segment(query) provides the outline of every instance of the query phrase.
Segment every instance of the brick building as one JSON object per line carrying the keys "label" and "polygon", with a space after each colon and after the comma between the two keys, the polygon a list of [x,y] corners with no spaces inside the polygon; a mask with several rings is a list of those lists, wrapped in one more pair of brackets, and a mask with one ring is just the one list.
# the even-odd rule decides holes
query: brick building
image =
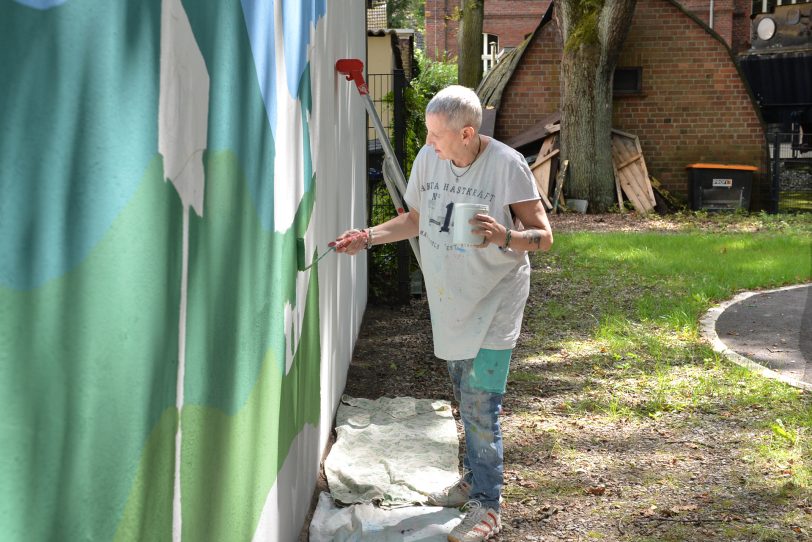
{"label": "brick building", "polygon": [[[535,29],[552,0],[485,0],[483,30],[489,41],[497,43],[497,51],[516,47]],[[750,30],[749,19],[752,13],[752,0],[678,0],[685,8],[711,27],[736,53],[746,50],[749,46]],[[430,58],[452,58],[457,56],[457,35],[460,0],[425,0],[425,51]]]}
{"label": "brick building", "polygon": [[[698,162],[717,162],[754,165],[765,171],[766,155],[764,127],[757,108],[731,54],[722,37],[675,0],[639,0],[632,24],[617,66],[618,70],[630,76],[633,84],[625,88],[626,92],[615,92],[613,111],[613,127],[635,134],[639,137],[650,174],[659,179],[668,190],[684,196],[689,192],[686,165]],[[492,107],[495,114],[494,135],[499,139],[508,140],[529,129],[546,116],[560,110],[560,86],[561,36],[553,18],[547,17],[534,33],[487,77],[480,88],[483,104]],[[483,96],[489,80],[501,80],[496,89],[491,85]],[[754,201],[763,188],[754,186]]]}
{"label": "brick building", "polygon": [[[537,26],[552,0],[485,0],[484,11],[483,32],[489,35],[489,41],[497,41],[497,50],[517,47]],[[425,0],[425,51],[430,58],[452,58],[457,56],[457,40],[459,0]]]}
{"label": "brick building", "polygon": [[750,17],[752,13],[752,0],[746,0],[704,0],[679,0],[680,4],[715,31],[730,46],[735,54],[750,48]]}

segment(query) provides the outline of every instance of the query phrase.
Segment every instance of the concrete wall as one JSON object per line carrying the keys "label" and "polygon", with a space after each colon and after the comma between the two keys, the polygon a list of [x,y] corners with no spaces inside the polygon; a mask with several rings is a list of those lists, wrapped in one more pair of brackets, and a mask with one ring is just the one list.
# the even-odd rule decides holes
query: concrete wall
{"label": "concrete wall", "polygon": [[[649,173],[662,181],[667,190],[687,196],[688,178],[685,166],[697,162],[717,162],[753,165],[763,169],[766,158],[764,132],[755,106],[727,48],[704,27],[668,0],[639,0],[618,67],[642,67],[642,94],[632,96],[616,96],[614,100],[613,126],[639,136]],[[504,92],[496,123],[496,138],[509,138],[532,126],[544,116],[560,108],[560,77],[561,35],[552,21],[541,29],[527,49]]]}
{"label": "concrete wall", "polygon": [[340,10],[324,0],[224,0],[219,2],[66,0],[14,0],[0,6],[0,131],[0,353],[0,480],[0,538],[7,540],[295,540],[307,511],[365,304],[365,260],[329,256],[309,271],[297,271],[297,261],[310,262],[340,230],[364,224],[365,114],[355,89],[333,70],[338,57],[364,57],[364,1],[343,2]]}

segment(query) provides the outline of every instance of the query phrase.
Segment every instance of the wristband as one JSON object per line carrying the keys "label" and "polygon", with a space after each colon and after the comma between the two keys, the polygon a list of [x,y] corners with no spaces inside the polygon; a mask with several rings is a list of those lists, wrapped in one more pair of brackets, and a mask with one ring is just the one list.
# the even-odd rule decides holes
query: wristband
{"label": "wristband", "polygon": [[372,247],[372,239],[373,235],[372,232],[372,228],[368,228],[364,230],[364,231],[366,235],[365,244],[365,249],[368,250]]}
{"label": "wristband", "polygon": [[510,229],[506,229],[506,235],[505,242],[503,248],[504,249],[508,249],[510,244],[511,240],[512,233]]}

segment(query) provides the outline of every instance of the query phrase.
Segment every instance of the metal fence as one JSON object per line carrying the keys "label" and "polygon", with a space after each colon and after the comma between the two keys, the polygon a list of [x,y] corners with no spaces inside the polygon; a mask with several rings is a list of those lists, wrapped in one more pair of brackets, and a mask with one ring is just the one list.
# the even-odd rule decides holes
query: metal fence
{"label": "metal fence", "polygon": [[807,134],[805,138],[801,132],[789,133],[780,133],[776,132],[769,135],[769,145],[772,181],[770,194],[771,198],[771,211],[775,213],[796,212],[812,212],[812,134]]}
{"label": "metal fence", "polygon": [[[377,246],[372,249],[369,257],[370,296],[373,302],[392,304],[408,302],[411,292],[410,270],[411,266],[411,251],[407,240],[398,243]],[[396,155],[399,165],[403,169],[405,157],[406,112],[403,94],[406,86],[405,76],[403,70],[393,70],[393,74],[368,74],[368,84],[371,98]],[[368,213],[370,225],[378,224],[396,216],[396,211],[383,180],[382,169],[384,154],[379,135],[368,117],[367,141],[368,155]]]}

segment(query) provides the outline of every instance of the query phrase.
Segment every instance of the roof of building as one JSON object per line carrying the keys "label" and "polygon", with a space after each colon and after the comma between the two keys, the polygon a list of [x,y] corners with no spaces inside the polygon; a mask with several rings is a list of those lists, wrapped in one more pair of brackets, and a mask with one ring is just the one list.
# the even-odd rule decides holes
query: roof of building
{"label": "roof of building", "polygon": [[381,29],[385,29],[388,27],[387,18],[387,9],[386,2],[380,2],[367,9],[367,30],[372,31]]}
{"label": "roof of building", "polygon": [[[510,81],[514,72],[520,63],[525,50],[542,28],[551,21],[555,2],[551,2],[536,29],[518,46],[513,50],[505,53],[493,68],[488,72],[480,83],[476,90],[484,109],[495,115],[498,110],[504,89]],[[693,13],[683,6],[679,0],[665,0],[674,6],[694,21],[710,35],[725,46],[735,64],[735,60],[729,46],[721,36]],[[489,119],[491,123],[494,119]]]}
{"label": "roof of building", "polygon": [[391,29],[385,28],[373,29],[369,28],[367,31],[367,36],[378,36],[393,35],[399,38],[404,38],[406,39],[413,36],[416,32],[412,29]]}
{"label": "roof of building", "polygon": [[488,72],[480,83],[476,90],[483,107],[487,109],[498,110],[504,88],[510,80],[523,55],[526,48],[543,26],[547,24],[552,18],[553,3],[551,3],[536,29],[521,44],[504,54],[493,68]]}

